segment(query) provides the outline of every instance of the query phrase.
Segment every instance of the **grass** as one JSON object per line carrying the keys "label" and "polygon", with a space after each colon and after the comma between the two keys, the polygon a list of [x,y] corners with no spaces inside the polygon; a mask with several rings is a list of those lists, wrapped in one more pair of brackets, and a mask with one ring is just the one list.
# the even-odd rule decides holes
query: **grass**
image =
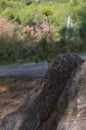
{"label": "grass", "polygon": [[14,87],[14,83],[17,81],[15,79],[7,78],[8,79],[0,80],[0,86],[6,86],[9,91],[13,92],[15,88]]}

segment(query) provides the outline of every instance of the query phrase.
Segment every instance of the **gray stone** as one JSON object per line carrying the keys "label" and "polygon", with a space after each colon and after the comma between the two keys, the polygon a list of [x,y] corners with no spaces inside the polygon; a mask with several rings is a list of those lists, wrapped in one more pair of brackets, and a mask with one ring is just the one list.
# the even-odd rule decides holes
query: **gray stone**
{"label": "gray stone", "polygon": [[8,115],[3,119],[2,124],[2,130],[86,130],[86,61],[83,61],[81,58],[74,54],[68,54],[70,55],[57,56],[50,65],[48,70],[43,80],[40,85],[33,90],[27,96],[24,101],[18,109],[14,112]]}

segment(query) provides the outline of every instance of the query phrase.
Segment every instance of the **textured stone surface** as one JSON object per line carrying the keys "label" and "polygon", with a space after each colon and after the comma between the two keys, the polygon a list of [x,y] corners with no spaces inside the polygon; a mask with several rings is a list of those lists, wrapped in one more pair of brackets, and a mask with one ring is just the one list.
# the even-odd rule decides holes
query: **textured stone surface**
{"label": "textured stone surface", "polygon": [[2,122],[2,130],[86,130],[86,61],[83,62],[78,56],[74,54],[69,54],[71,55],[67,55],[56,57],[56,59],[51,63],[49,68],[43,80],[40,85],[33,90],[26,98],[22,104],[17,111],[6,116],[6,117]]}

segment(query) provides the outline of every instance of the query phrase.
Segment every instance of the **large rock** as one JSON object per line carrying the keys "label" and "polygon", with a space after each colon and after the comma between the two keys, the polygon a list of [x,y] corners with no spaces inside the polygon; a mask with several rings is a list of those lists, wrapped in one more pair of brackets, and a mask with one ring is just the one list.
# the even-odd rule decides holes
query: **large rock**
{"label": "large rock", "polygon": [[84,61],[76,55],[74,54],[68,54],[70,55],[58,56],[57,56],[55,60],[51,63],[46,75],[40,85],[33,90],[30,94],[28,94],[21,106],[20,105],[19,109],[12,113],[6,116],[2,122],[2,130],[86,130],[86,61],[82,62]]}

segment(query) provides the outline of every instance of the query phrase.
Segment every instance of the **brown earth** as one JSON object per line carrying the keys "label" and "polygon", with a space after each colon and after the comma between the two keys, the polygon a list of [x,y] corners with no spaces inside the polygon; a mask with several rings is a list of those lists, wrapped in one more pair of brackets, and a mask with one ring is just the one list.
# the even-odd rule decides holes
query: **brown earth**
{"label": "brown earth", "polygon": [[[30,91],[40,83],[41,79],[36,79],[28,81],[22,80],[18,80],[13,83],[11,87],[13,88],[11,89],[9,85],[11,84],[2,83],[4,84],[0,85],[0,120],[4,117],[9,113],[16,110],[23,100],[25,96],[26,96],[29,91]],[[2,82],[1,80],[0,82]]]}

